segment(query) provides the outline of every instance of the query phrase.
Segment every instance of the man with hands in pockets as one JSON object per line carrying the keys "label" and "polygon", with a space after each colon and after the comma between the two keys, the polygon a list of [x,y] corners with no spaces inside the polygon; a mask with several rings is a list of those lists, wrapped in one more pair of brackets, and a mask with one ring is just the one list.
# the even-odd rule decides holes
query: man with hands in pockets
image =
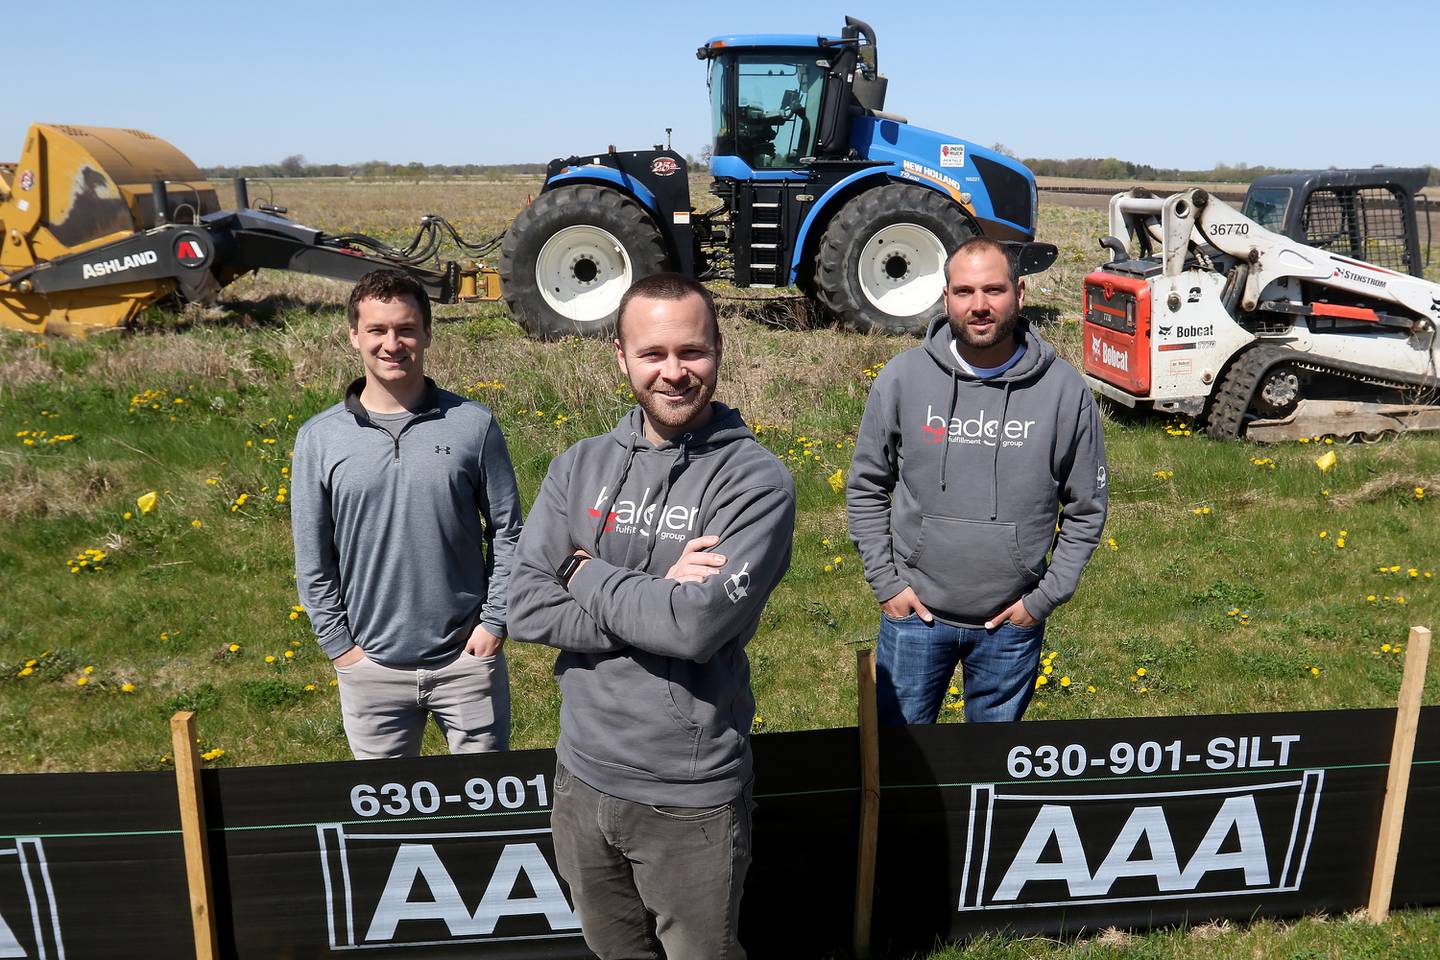
{"label": "man with hands in pockets", "polygon": [[966,721],[1019,720],[1033,695],[1047,616],[1073,595],[1085,564],[1100,540],[1107,508],[1107,479],[1101,417],[1081,376],[1019,316],[1025,293],[1014,250],[981,236],[962,244],[946,262],[945,315],[932,322],[923,344],[892,359],[875,381],[864,412],[846,491],[849,527],[882,614],[877,646],[877,707],[882,724],[934,723],[957,662],[962,663]]}

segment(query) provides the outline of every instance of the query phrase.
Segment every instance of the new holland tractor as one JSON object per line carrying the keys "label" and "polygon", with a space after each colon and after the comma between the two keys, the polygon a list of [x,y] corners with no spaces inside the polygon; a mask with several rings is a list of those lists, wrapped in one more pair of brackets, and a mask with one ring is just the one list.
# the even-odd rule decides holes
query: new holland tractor
{"label": "new holland tractor", "polygon": [[[674,150],[600,151],[550,161],[543,190],[506,232],[500,258],[501,289],[516,320],[533,336],[606,335],[612,330],[620,297],[634,280],[665,269],[745,288],[797,286],[820,301],[843,325],[859,331],[919,332],[940,312],[944,258],[962,241],[975,233],[1024,244],[1034,238],[1037,191],[1032,173],[1020,162],[957,137],[917,127],[884,109],[887,79],[878,73],[874,32],[866,23],[847,17],[841,36],[753,35],[715,37],[697,50],[708,66],[713,137],[710,190],[719,204],[699,213],[691,205],[688,163]],[[1039,270],[1053,260],[1053,248],[1025,247],[1023,270]]]}
{"label": "new holland tractor", "polygon": [[1197,188],[1160,199],[1141,187],[1112,197],[1109,206],[1110,235],[1100,241],[1113,258],[1084,279],[1085,376],[1095,391],[1123,406],[1191,416],[1214,438],[1276,441],[1328,435],[1365,440],[1403,431],[1440,429],[1440,284],[1424,279],[1414,193],[1427,181],[1425,169],[1376,168],[1279,175],[1254,181],[1241,212]]}

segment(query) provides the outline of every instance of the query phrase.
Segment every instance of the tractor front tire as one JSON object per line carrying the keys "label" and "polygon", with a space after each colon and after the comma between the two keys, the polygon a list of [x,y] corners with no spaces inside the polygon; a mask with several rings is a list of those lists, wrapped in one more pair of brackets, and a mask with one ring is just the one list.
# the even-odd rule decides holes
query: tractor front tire
{"label": "tractor front tire", "polygon": [[950,253],[977,232],[960,207],[929,188],[900,183],[891,183],[868,190],[847,202],[827,227],[819,246],[815,280],[821,302],[843,326],[863,333],[923,334],[932,321],[943,314],[944,264]]}
{"label": "tractor front tire", "polygon": [[635,280],[666,269],[666,255],[659,231],[646,211],[621,191],[593,184],[578,184],[545,191],[517,216],[504,237],[499,264],[503,294],[514,319],[533,337],[550,340],[565,336],[612,337],[620,299]]}

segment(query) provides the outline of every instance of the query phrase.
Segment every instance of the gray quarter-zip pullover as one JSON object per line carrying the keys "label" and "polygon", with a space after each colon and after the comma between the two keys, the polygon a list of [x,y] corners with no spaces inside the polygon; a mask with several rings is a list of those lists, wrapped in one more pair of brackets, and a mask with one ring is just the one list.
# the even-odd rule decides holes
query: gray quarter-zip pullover
{"label": "gray quarter-zip pullover", "polygon": [[371,659],[393,667],[440,667],[458,656],[476,623],[504,638],[510,570],[523,514],[502,430],[487,407],[436,387],[429,379],[422,409],[393,434],[372,421],[359,401],[364,379],[351,384],[344,401],[311,418],[297,433],[290,489],[299,594],[322,650],[333,660],[357,643]]}

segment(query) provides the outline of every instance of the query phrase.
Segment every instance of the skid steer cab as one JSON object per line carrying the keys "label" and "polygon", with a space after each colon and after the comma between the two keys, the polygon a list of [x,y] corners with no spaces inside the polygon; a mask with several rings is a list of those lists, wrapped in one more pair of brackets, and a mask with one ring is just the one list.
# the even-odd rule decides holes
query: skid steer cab
{"label": "skid steer cab", "polygon": [[[621,297],[634,280],[665,269],[744,288],[798,286],[849,328],[861,331],[919,333],[941,312],[944,261],[961,242],[977,233],[1022,244],[1033,239],[1036,220],[1036,182],[1024,164],[959,137],[923,129],[884,109],[887,81],[878,71],[875,36],[869,25],[849,17],[840,35],[748,35],[715,37],[699,48],[696,56],[707,64],[713,139],[709,209],[692,207],[688,165],[674,150],[600,151],[553,160],[541,193],[515,220],[505,237],[500,264],[503,293],[517,321],[536,337],[610,334]],[[1032,273],[1052,263],[1055,249],[1029,243],[1023,268]]]}
{"label": "skid steer cab", "polygon": [[1213,438],[1276,441],[1326,435],[1362,440],[1410,430],[1440,429],[1440,341],[1440,285],[1426,280],[1416,224],[1414,190],[1424,182],[1425,170],[1330,171],[1262,178],[1251,187],[1242,212],[1196,188],[1162,199],[1141,188],[1113,196],[1109,205],[1110,235],[1100,240],[1112,259],[1083,280],[1084,376],[1097,392],[1124,406],[1190,416]]}

